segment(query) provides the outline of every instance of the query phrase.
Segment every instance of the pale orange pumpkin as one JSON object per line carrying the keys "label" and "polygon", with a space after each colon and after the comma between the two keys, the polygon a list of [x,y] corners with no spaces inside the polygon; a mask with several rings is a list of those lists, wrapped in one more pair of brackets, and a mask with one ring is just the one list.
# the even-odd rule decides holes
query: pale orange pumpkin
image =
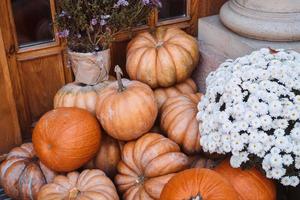
{"label": "pale orange pumpkin", "polygon": [[238,200],[238,195],[230,183],[223,177],[219,174],[209,169],[190,169],[181,172],[177,174],[172,178],[170,180],[165,186],[160,197],[160,200]]}
{"label": "pale orange pumpkin", "polygon": [[89,161],[97,152],[99,148],[101,137],[101,132],[99,124],[96,118],[92,114],[85,110],[77,108],[58,108],[48,112],[39,120],[33,132],[32,141],[38,157],[49,168],[59,172],[68,172],[77,169]]}
{"label": "pale orange pumpkin", "polygon": [[188,154],[193,154],[201,152],[200,142],[200,138],[199,123],[196,118],[198,111],[197,106],[203,94],[197,93],[199,94],[192,94],[182,95],[177,97],[169,98],[164,104],[161,109],[161,127],[163,131],[167,134],[168,138],[174,141],[181,146],[184,152]]}
{"label": "pale orange pumpkin", "polygon": [[119,198],[115,187],[111,180],[107,177],[106,177],[105,173],[100,170],[85,170],[81,173],[75,172],[71,172],[66,175],[68,176],[62,176],[62,175],[55,177],[53,183],[43,186],[40,191],[38,195],[38,200],[119,200]]}
{"label": "pale orange pumpkin", "polygon": [[232,168],[230,165],[229,160],[224,160],[221,164],[217,166],[214,170],[220,174],[230,182],[235,189],[239,195],[240,200],[276,200],[276,187],[273,181],[266,178],[261,172],[254,168],[250,169],[243,170],[239,168]]}
{"label": "pale orange pumpkin", "polygon": [[115,178],[115,182],[119,190],[123,195],[123,200],[158,200],[164,186],[174,174],[189,167],[189,162],[188,157],[180,151],[179,145],[159,134],[153,133],[148,133],[137,140],[125,144],[122,154],[122,160],[118,165],[118,173]]}
{"label": "pale orange pumpkin", "polygon": [[115,69],[117,75],[118,81],[111,84],[102,91],[99,97],[96,110],[97,117],[101,123],[102,126],[107,133],[108,134],[116,139],[127,141],[135,139],[148,132],[153,126],[157,116],[158,110],[153,92],[149,86],[138,81],[132,81],[125,79],[121,79],[121,70],[117,65]]}
{"label": "pale orange pumpkin", "polygon": [[179,96],[183,94],[193,94],[197,92],[197,87],[195,83],[192,79],[187,79],[187,80],[183,82],[167,88],[158,88],[154,90],[154,94],[158,104],[158,108],[160,109],[164,103],[168,98],[173,97]]}
{"label": "pale orange pumpkin", "polygon": [[19,200],[35,200],[40,189],[43,185],[52,182],[56,174],[56,173],[49,169],[44,165],[41,162],[36,156],[32,143],[26,143],[18,147],[12,149],[8,154],[5,160],[1,163],[0,168],[0,184],[4,189],[5,193],[10,197]]}
{"label": "pale orange pumpkin", "polygon": [[105,174],[109,177],[113,179],[117,173],[117,167],[118,163],[121,159],[121,151],[123,147],[123,143],[113,138],[106,134],[102,134],[102,137],[100,147],[97,154],[96,155],[89,163],[85,165],[85,168],[92,169],[99,169],[105,172]]}
{"label": "pale orange pumpkin", "polygon": [[191,75],[199,60],[199,53],[197,40],[183,31],[177,28],[159,28],[152,34],[145,32],[140,34],[133,39],[129,44],[127,50],[127,60],[126,67],[128,75],[132,79],[141,81],[149,85],[153,88],[162,87],[169,87],[186,80]]}
{"label": "pale orange pumpkin", "polygon": [[114,78],[112,77],[111,76],[110,80],[102,82],[96,85],[92,86],[74,82],[66,85],[61,88],[56,94],[54,98],[54,108],[65,107],[75,107],[85,109],[95,115],[95,106],[96,108],[97,99],[103,89],[113,82]]}

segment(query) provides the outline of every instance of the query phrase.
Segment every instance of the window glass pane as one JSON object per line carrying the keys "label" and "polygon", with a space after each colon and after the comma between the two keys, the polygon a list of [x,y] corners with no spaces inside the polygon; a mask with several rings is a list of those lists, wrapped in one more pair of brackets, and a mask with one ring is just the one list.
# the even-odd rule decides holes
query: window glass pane
{"label": "window glass pane", "polygon": [[54,41],[54,38],[52,22],[50,6],[50,0],[11,0],[13,12],[17,34],[18,42],[19,46],[24,47],[45,43]]}
{"label": "window glass pane", "polygon": [[166,1],[162,1],[162,7],[159,12],[159,21],[160,21],[177,18],[184,17],[187,15],[187,0],[164,0]]}

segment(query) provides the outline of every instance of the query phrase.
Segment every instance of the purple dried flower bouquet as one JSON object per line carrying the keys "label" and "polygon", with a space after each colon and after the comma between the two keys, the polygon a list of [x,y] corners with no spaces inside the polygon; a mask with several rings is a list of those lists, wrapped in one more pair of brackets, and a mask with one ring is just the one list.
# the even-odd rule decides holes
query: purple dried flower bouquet
{"label": "purple dried flower bouquet", "polygon": [[108,49],[110,44],[114,39],[115,35],[120,32],[145,23],[152,9],[156,7],[161,7],[162,5],[160,0],[59,0],[57,3],[57,7],[56,24],[58,28],[58,36],[67,39],[69,49],[72,51],[84,53],[91,52],[97,52],[103,50]]}

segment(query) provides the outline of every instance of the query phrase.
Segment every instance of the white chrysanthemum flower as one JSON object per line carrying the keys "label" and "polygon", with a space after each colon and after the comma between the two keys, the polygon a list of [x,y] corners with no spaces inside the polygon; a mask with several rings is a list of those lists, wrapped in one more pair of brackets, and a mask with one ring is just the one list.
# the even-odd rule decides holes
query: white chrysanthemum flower
{"label": "white chrysanthemum flower", "polygon": [[273,154],[280,154],[281,152],[280,148],[276,147],[272,147],[274,148],[271,148],[270,153]]}
{"label": "white chrysanthemum flower", "polygon": [[295,145],[293,148],[293,152],[296,156],[300,156],[300,145]]}
{"label": "white chrysanthemum flower", "polygon": [[295,127],[291,132],[291,137],[296,140],[299,141],[300,141],[300,127]]}
{"label": "white chrysanthemum flower", "polygon": [[241,151],[244,147],[244,145],[242,141],[241,142],[240,138],[238,138],[231,141],[231,146],[233,150]]}
{"label": "white chrysanthemum flower", "polygon": [[293,164],[294,160],[292,156],[288,154],[286,156],[285,154],[282,158],[283,162],[284,165],[289,166],[292,164]]}
{"label": "white chrysanthemum flower", "polygon": [[274,135],[277,137],[281,137],[285,135],[285,133],[284,129],[279,129],[281,128],[277,129],[274,131]]}
{"label": "white chrysanthemum flower", "polygon": [[232,156],[230,159],[230,163],[233,168],[237,168],[241,166],[242,162],[242,159],[241,161],[239,156]]}
{"label": "white chrysanthemum flower", "polygon": [[226,153],[228,153],[232,151],[232,149],[230,143],[223,143],[222,148],[221,149]]}
{"label": "white chrysanthemum flower", "polygon": [[283,159],[282,161],[282,156],[278,154],[272,154],[270,158],[270,163],[272,167],[282,167]]}
{"label": "white chrysanthemum flower", "polygon": [[247,164],[247,161],[253,161],[262,160],[260,167],[264,170],[268,178],[279,179],[283,185],[299,185],[300,169],[300,59],[300,54],[294,51],[279,49],[274,52],[267,48],[263,49],[253,52],[248,56],[241,57],[235,60],[228,59],[214,72],[210,73],[206,80],[207,86],[207,92],[198,106],[199,112],[196,117],[201,124],[199,128],[201,135],[200,143],[204,151],[223,154],[231,153],[231,165],[235,167],[239,167],[243,164]]}
{"label": "white chrysanthemum flower", "polygon": [[289,145],[289,141],[288,141],[287,137],[283,136],[278,136],[280,137],[277,137],[275,141],[275,145],[279,148],[283,150]]}
{"label": "white chrysanthemum flower", "polygon": [[285,185],[283,186],[287,186],[291,185],[291,181],[292,182],[290,178],[291,177],[286,176],[281,179],[281,184]]}
{"label": "white chrysanthemum flower", "polygon": [[276,127],[283,129],[286,129],[288,126],[289,125],[288,120],[284,119],[276,119],[278,120],[274,120],[274,125],[275,123]]}
{"label": "white chrysanthemum flower", "polygon": [[250,143],[248,147],[250,153],[257,154],[263,150],[263,145],[259,142],[255,143]]}
{"label": "white chrysanthemum flower", "polygon": [[273,168],[272,171],[272,177],[275,179],[279,180],[281,177],[285,175],[286,171],[284,168]]}
{"label": "white chrysanthemum flower", "polygon": [[296,176],[292,176],[291,178],[290,176],[291,184],[290,185],[294,187],[296,187],[299,183],[299,178]]}
{"label": "white chrysanthemum flower", "polygon": [[297,156],[295,159],[295,167],[296,169],[300,169],[300,157]]}

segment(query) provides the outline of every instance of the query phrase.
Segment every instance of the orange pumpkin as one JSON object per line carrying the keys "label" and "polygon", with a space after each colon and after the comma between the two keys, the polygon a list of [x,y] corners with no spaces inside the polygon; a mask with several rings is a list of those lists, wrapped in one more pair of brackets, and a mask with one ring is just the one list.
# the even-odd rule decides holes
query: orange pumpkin
{"label": "orange pumpkin", "polygon": [[99,148],[101,137],[101,130],[96,118],[91,115],[88,111],[77,108],[58,108],[47,113],[39,120],[33,132],[33,136],[32,138],[34,147],[38,156],[43,163],[51,169],[61,172],[68,172],[77,169],[89,161],[97,152]]}
{"label": "orange pumpkin", "polygon": [[239,168],[232,168],[230,165],[229,160],[225,160],[219,165],[214,170],[219,173],[229,181],[235,189],[239,195],[240,200],[276,200],[276,187],[274,183],[270,180],[266,178],[263,174],[254,168],[247,170],[243,170]]}
{"label": "orange pumpkin", "polygon": [[10,197],[14,199],[23,200],[28,199],[32,200],[36,199],[39,189],[45,184],[52,182],[56,174],[45,166],[37,159],[32,143],[26,143],[18,147],[15,148],[10,151],[5,159],[0,166],[0,184],[4,189],[5,193]]}
{"label": "orange pumpkin", "polygon": [[195,83],[192,79],[187,79],[187,80],[174,86],[166,88],[158,88],[154,90],[154,94],[158,104],[158,108],[160,109],[164,103],[168,98],[173,97],[179,96],[183,94],[193,94],[197,92],[197,87]]}
{"label": "orange pumpkin", "polygon": [[96,85],[92,86],[74,82],[66,85],[59,90],[56,94],[54,98],[54,108],[65,107],[75,107],[85,109],[95,115],[95,110],[97,99],[97,98],[100,94],[101,91],[111,83],[112,83],[113,78],[110,79],[110,80],[102,82]]}
{"label": "orange pumpkin", "polygon": [[105,175],[101,170],[85,170],[81,173],[75,172],[68,173],[67,176],[56,176],[52,184],[48,184],[42,187],[38,195],[38,200],[119,200],[119,198],[114,185],[111,180],[107,177]]}
{"label": "orange pumpkin", "polygon": [[97,116],[102,126],[108,134],[116,139],[127,141],[136,139],[150,130],[155,122],[158,111],[154,95],[150,87],[138,81],[132,81],[125,79],[121,79],[121,70],[117,65],[115,69],[117,75],[118,81],[111,84],[101,92],[101,96],[99,96],[96,110]]}
{"label": "orange pumpkin", "polygon": [[117,173],[117,165],[118,163],[121,159],[121,150],[123,147],[123,143],[120,142],[106,134],[102,134],[101,144],[97,154],[96,155],[89,163],[85,165],[85,168],[92,169],[99,169],[105,172],[105,174],[109,177],[113,179]]}
{"label": "orange pumpkin", "polygon": [[135,37],[129,44],[127,50],[127,60],[126,67],[128,74],[131,79],[141,81],[149,85],[153,88],[162,87],[169,87],[186,80],[191,75],[199,60],[199,53],[197,40],[183,31],[177,28],[158,28],[155,33],[151,34],[147,32],[142,33]]}
{"label": "orange pumpkin", "polygon": [[174,141],[182,147],[184,152],[188,154],[193,154],[201,152],[200,141],[199,122],[197,121],[196,116],[198,112],[197,105],[201,98],[202,94],[198,93],[199,94],[189,94],[176,97],[170,98],[165,102],[161,109],[161,127],[163,131],[167,134],[168,138]]}
{"label": "orange pumpkin", "polygon": [[209,169],[190,169],[179,173],[172,178],[165,186],[163,190],[161,195],[160,200],[238,200],[238,195],[230,183],[223,177],[217,173]]}
{"label": "orange pumpkin", "polygon": [[122,154],[122,160],[118,165],[118,173],[115,179],[115,182],[119,190],[123,195],[123,200],[148,200],[159,199],[162,190],[164,186],[175,173],[187,168],[189,163],[188,157],[185,154],[181,153],[178,145],[172,141],[159,134],[153,133],[148,133],[137,140],[125,144]]}

